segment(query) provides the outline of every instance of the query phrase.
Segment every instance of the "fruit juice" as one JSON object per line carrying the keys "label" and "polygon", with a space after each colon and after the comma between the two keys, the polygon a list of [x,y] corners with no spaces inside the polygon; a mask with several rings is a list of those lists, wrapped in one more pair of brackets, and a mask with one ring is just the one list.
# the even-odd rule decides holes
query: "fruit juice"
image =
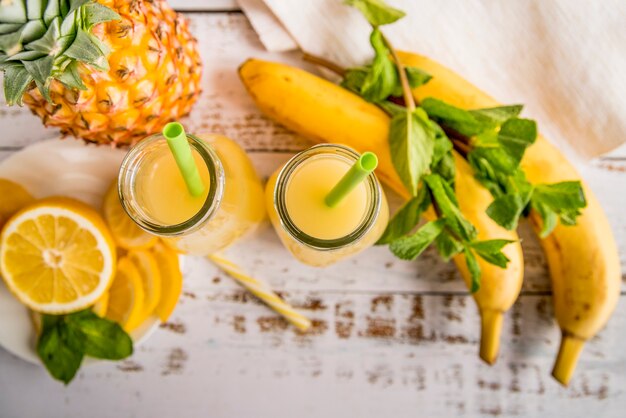
{"label": "fruit juice", "polygon": [[263,191],[259,178],[245,152],[233,141],[223,136],[207,134],[197,137],[188,135],[194,159],[205,188],[204,193],[196,197],[191,196],[164,138],[158,135],[145,139],[131,150],[123,163],[120,173],[120,197],[127,212],[138,225],[147,231],[161,236],[167,244],[180,252],[197,255],[208,255],[223,249],[255,228],[265,218],[265,209],[262,203]]}
{"label": "fruit juice", "polygon": [[320,145],[300,153],[272,175],[266,188],[266,203],[270,219],[284,245],[297,259],[306,264],[314,266],[325,266],[357,253],[373,245],[385,230],[389,216],[387,202],[377,179],[371,174],[334,207],[328,207],[323,199],[347,172],[360,156],[347,147],[332,145]]}

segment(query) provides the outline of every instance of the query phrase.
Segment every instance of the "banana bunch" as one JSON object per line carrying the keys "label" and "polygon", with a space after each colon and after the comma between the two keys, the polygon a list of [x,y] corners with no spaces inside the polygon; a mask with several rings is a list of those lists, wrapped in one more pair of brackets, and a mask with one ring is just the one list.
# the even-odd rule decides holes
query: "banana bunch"
{"label": "banana bunch", "polygon": [[[528,148],[521,163],[530,182],[556,182],[578,178],[582,183],[587,202],[587,206],[573,226],[558,225],[553,232],[541,241],[549,266],[552,284],[555,315],[562,332],[562,340],[552,374],[560,383],[567,384],[571,378],[584,343],[603,328],[615,308],[620,294],[621,270],[618,252],[608,220],[591,189],[582,180],[576,170],[558,150],[540,135],[534,144]],[[451,70],[426,57],[410,53],[400,53],[400,58],[405,64],[419,67],[433,75],[431,82],[413,91],[415,98],[435,97],[461,108],[469,109],[499,105],[495,100]],[[530,220],[535,231],[539,233],[541,226],[540,216],[531,209]]]}
{"label": "banana bunch", "polygon": [[[345,144],[360,152],[375,151],[379,158],[378,176],[391,188],[405,198],[410,197],[393,165],[388,139],[390,118],[383,110],[345,89],[307,72],[282,64],[250,59],[239,68],[239,75],[249,93],[262,112],[279,123],[314,142],[333,142]],[[583,183],[588,205],[574,226],[558,225],[552,233],[541,241],[548,259],[552,281],[556,318],[563,332],[563,337],[552,375],[565,386],[569,382],[585,341],[592,337],[604,326],[615,307],[620,293],[620,264],[616,247],[608,221],[591,190]],[[517,234],[498,225],[485,213],[492,200],[491,194],[475,179],[471,168],[463,157],[455,153],[457,195],[461,211],[478,229],[480,239],[507,239],[515,242],[502,249],[509,261],[505,269],[479,260],[482,272],[481,287],[473,295],[481,316],[480,358],[491,364],[496,360],[504,312],[510,308],[520,293],[523,275],[523,257]],[[399,57],[405,64],[421,68],[433,76],[432,81],[413,90],[414,98],[435,97],[461,108],[470,109],[498,105],[495,101],[453,72],[428,58],[414,54],[400,53]],[[539,137],[523,156],[522,165],[530,181],[539,183],[578,179],[579,175],[567,160],[543,138]],[[462,253],[453,259],[469,287],[471,276]],[[530,212],[531,223],[539,232],[542,220],[537,213]],[[431,211],[425,214],[425,218],[434,218],[435,214]]]}
{"label": "banana bunch", "polygon": [[[408,200],[409,195],[394,168],[388,143],[390,117],[379,108],[356,95],[328,81],[302,70],[282,64],[250,59],[239,68],[240,77],[259,109],[272,119],[314,142],[329,142],[345,144],[360,152],[372,151],[377,154],[379,161],[377,173],[380,179],[396,192]],[[480,239],[507,239],[514,242],[503,249],[510,262],[505,270],[479,259],[482,275],[481,288],[473,294],[481,316],[481,332],[480,357],[489,364],[494,363],[498,354],[503,315],[514,303],[521,289],[523,274],[523,254],[516,232],[506,230],[495,223],[485,212],[492,199],[490,193],[475,180],[469,164],[455,152],[456,176],[459,204],[463,213],[478,229]],[[469,288],[471,278],[463,254],[453,258]],[[430,211],[425,214],[428,219],[434,219],[434,213]]]}

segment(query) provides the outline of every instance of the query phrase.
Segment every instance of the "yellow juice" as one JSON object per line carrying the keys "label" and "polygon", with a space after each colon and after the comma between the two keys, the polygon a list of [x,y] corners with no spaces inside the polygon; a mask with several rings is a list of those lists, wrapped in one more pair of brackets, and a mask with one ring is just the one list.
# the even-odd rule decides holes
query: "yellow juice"
{"label": "yellow juice", "polygon": [[192,152],[205,187],[203,195],[194,198],[190,195],[164,138],[146,139],[153,142],[137,145],[144,148],[129,153],[135,153],[129,162],[123,164],[132,175],[120,175],[124,200],[135,209],[136,216],[131,215],[135,221],[146,230],[162,237],[167,244],[180,252],[197,255],[207,255],[220,251],[256,228],[265,219],[265,208],[263,204],[263,188],[259,178],[244,150],[232,140],[223,136],[208,134],[198,136],[198,140],[211,151],[202,154],[192,146]]}
{"label": "yellow juice", "polygon": [[319,239],[328,240],[337,239],[345,236],[356,230],[366,213],[367,205],[367,192],[365,183],[360,184],[336,206],[332,208],[328,207],[324,201],[325,197],[336,184],[350,169],[350,165],[340,159],[323,157],[315,157],[298,168],[293,174],[286,191],[286,208],[292,220],[302,232]]}
{"label": "yellow juice", "polygon": [[[354,189],[334,208],[327,207],[323,199],[347,172],[359,156],[353,151],[332,145],[315,146],[297,156],[271,176],[266,187],[266,204],[270,219],[283,244],[297,259],[306,264],[314,266],[326,266],[362,251],[375,243],[385,230],[388,220],[388,205],[377,179],[373,175]],[[339,153],[333,152],[339,149]]]}

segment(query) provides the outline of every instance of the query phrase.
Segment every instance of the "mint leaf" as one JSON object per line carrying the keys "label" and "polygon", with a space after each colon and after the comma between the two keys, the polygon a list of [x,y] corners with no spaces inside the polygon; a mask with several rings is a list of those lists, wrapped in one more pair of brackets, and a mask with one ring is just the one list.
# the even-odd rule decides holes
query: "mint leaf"
{"label": "mint leaf", "polygon": [[370,66],[363,66],[365,67],[360,67],[349,69],[345,72],[343,80],[341,82],[341,86],[349,90],[358,94],[361,94],[361,89],[365,79],[367,75],[370,70]]}
{"label": "mint leaf", "polygon": [[491,240],[478,241],[470,243],[470,245],[477,254],[488,262],[505,269],[510,260],[502,252],[503,247],[515,241],[500,239],[495,239]]}
{"label": "mint leaf", "polygon": [[445,220],[447,226],[451,228],[454,233],[463,241],[471,241],[475,238],[477,231],[471,223],[467,221],[460,211],[458,203],[450,186],[438,175],[431,174],[423,177],[424,182],[426,183],[432,194],[435,202],[442,216]]}
{"label": "mint leaf", "polygon": [[429,168],[434,150],[434,134],[430,128],[427,115],[418,107],[413,113],[407,109],[404,113],[397,113],[391,120],[389,135],[390,148],[393,164],[407,190],[414,196],[417,194],[418,185],[421,177]]}
{"label": "mint leaf", "polygon": [[464,254],[467,266],[470,273],[471,281],[470,292],[473,293],[477,292],[480,288],[480,282],[481,270],[477,260],[475,256],[469,247],[464,247]]}
{"label": "mint leaf", "polygon": [[407,108],[399,105],[390,101],[383,101],[385,102],[381,102],[377,103],[379,107],[381,107],[388,115],[392,117],[400,113],[403,113],[407,111]]}
{"label": "mint leaf", "polygon": [[483,123],[488,124],[492,127],[498,126],[505,122],[508,119],[516,117],[520,114],[523,108],[523,105],[510,105],[508,106],[504,106],[472,110],[469,111],[476,119]]}
{"label": "mint leaf", "polygon": [[556,226],[558,222],[558,215],[546,205],[541,202],[531,198],[531,207],[540,215],[542,222],[541,229],[539,234],[541,238],[545,238],[553,231]]}
{"label": "mint leaf", "polygon": [[508,230],[512,230],[517,228],[519,218],[522,214],[528,202],[523,200],[520,195],[513,194],[509,195],[503,195],[494,199],[487,209],[486,212],[490,218],[494,220],[497,224]]}
{"label": "mint leaf", "polygon": [[344,3],[350,6],[357,8],[365,17],[370,24],[375,27],[393,23],[405,16],[404,12],[390,6],[381,0],[345,0]]}
{"label": "mint leaf", "polygon": [[385,44],[380,30],[376,28],[372,32],[370,38],[370,42],[375,52],[375,57],[370,67],[363,80],[360,91],[361,96],[365,99],[371,102],[380,102],[385,100],[392,95],[400,84],[399,78],[396,66],[390,57],[390,51]]}
{"label": "mint leaf", "polygon": [[376,245],[387,244],[403,236],[411,231],[418,223],[423,212],[427,210],[431,203],[430,196],[426,187],[419,188],[418,195],[409,200],[393,217],[388,224],[386,229]]}
{"label": "mint leaf", "polygon": [[67,384],[73,379],[81,365],[84,355],[84,336],[66,323],[62,318],[56,317],[49,315],[42,315],[42,332],[37,344],[37,351],[38,355],[49,372],[54,378]]}
{"label": "mint leaf", "polygon": [[443,124],[464,136],[470,137],[479,133],[489,125],[483,123],[468,111],[451,105],[438,99],[428,97],[421,102],[421,107],[425,110],[429,117]]}
{"label": "mint leaf", "polygon": [[543,203],[556,210],[560,209],[565,210],[586,208],[586,200],[582,186],[581,181],[565,181],[560,183],[548,184],[540,184],[535,187],[533,198]]}
{"label": "mint leaf", "polygon": [[512,118],[503,123],[498,134],[498,141],[506,152],[513,157],[518,165],[521,160],[527,147],[531,145],[535,142],[537,135],[537,128],[535,120]]}
{"label": "mint leaf", "polygon": [[419,256],[437,237],[442,231],[445,225],[445,221],[442,219],[439,220],[428,222],[418,229],[417,232],[412,235],[400,238],[392,242],[389,247],[393,254],[399,258],[405,260],[413,260]]}
{"label": "mint leaf", "polygon": [[[410,67],[405,67],[405,71],[411,88],[416,88],[421,86],[427,83],[432,79],[432,76],[428,73],[416,67],[412,67],[408,66]],[[402,95],[401,85],[400,88],[400,92],[394,95],[398,96]]]}
{"label": "mint leaf", "polygon": [[437,238],[435,242],[438,251],[440,255],[445,261],[449,261],[453,257],[462,251],[463,251],[463,245],[448,232],[445,229]]}
{"label": "mint leaf", "polygon": [[133,353],[133,342],[129,335],[117,323],[98,316],[90,310],[86,310],[72,315],[68,315],[68,323],[84,335],[85,339],[84,344],[84,353],[89,356],[102,359],[117,360],[125,358],[129,356]]}

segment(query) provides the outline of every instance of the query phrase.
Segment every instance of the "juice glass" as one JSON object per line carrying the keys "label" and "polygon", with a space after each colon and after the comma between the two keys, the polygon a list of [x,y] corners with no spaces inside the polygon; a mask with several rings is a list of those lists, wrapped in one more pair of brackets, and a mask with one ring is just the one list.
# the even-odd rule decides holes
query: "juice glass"
{"label": "juice glass", "polygon": [[162,237],[167,244],[180,252],[195,255],[208,255],[223,249],[252,230],[264,220],[263,190],[260,180],[245,152],[233,141],[223,136],[211,134],[197,136],[186,134],[194,158],[205,187],[204,193],[196,198],[191,196],[164,137],[159,134],[144,139],[132,148],[123,160],[118,179],[119,194],[122,205],[129,216],[145,231]]}
{"label": "juice glass", "polygon": [[386,199],[379,182],[373,173],[369,175],[336,206],[331,208],[324,203],[324,198],[360,157],[355,151],[343,145],[323,144],[315,146],[296,155],[290,160],[270,178],[266,187],[266,204],[270,219],[283,244],[298,260],[306,264],[319,267],[328,265],[355,254],[371,246],[380,238],[386,227],[389,215],[389,211]]}

